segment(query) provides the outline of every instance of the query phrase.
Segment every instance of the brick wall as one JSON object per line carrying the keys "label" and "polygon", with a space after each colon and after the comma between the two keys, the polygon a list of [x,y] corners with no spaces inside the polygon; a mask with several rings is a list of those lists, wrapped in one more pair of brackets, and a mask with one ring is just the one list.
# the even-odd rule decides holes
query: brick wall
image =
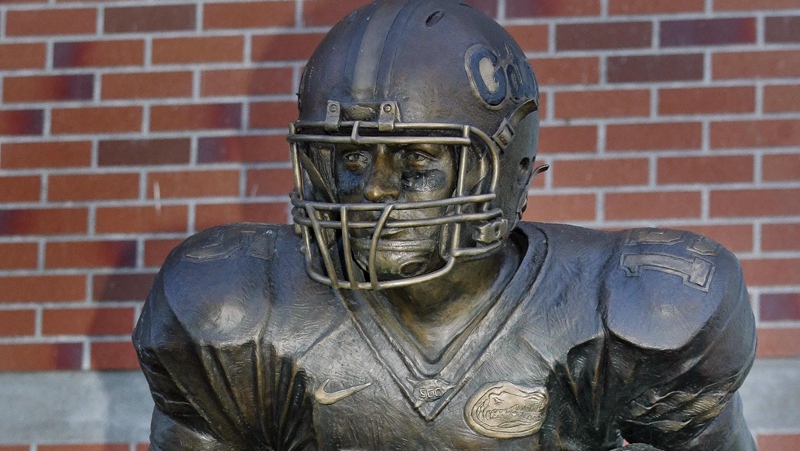
{"label": "brick wall", "polygon": [[[296,113],[294,98],[303,64],[330,25],[366,0],[218,1],[206,0],[1,0],[0,5],[0,71],[2,103],[0,110],[0,371],[79,370],[124,370],[138,368],[128,339],[152,279],[170,248],[190,234],[216,224],[237,221],[286,222],[291,173],[284,133]],[[706,234],[735,251],[742,260],[759,324],[759,358],[800,358],[800,0],[472,0],[474,4],[500,20],[527,51],[541,84],[543,102],[540,159],[553,167],[534,182],[526,219],[572,223],[600,229],[653,225],[683,228]],[[796,449],[800,439],[791,434],[760,436],[762,450]],[[76,448],[39,446],[38,450],[65,451]],[[130,449],[125,444],[87,449]]]}

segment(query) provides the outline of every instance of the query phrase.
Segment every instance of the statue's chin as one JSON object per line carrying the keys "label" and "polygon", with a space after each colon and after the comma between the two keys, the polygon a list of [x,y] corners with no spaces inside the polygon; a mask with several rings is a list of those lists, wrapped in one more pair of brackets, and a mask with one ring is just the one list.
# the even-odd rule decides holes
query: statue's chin
{"label": "statue's chin", "polygon": [[[374,265],[379,280],[394,280],[418,276],[437,269],[439,261],[436,252],[436,241],[430,240],[379,240]],[[371,240],[367,239],[354,239],[352,243],[353,256],[359,267],[366,272],[369,273],[369,259]]]}

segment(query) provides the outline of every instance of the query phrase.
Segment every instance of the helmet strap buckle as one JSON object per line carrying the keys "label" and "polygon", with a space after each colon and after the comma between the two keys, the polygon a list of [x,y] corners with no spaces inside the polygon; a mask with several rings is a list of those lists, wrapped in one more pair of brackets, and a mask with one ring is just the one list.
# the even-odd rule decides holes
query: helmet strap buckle
{"label": "helmet strap buckle", "polygon": [[378,130],[381,132],[393,132],[395,129],[395,123],[400,120],[399,111],[399,107],[397,103],[392,101],[381,102],[378,120]]}
{"label": "helmet strap buckle", "polygon": [[330,132],[335,132],[339,130],[341,119],[341,106],[339,102],[329,100],[327,106],[325,123],[324,127],[325,131]]}
{"label": "helmet strap buckle", "polygon": [[497,132],[492,136],[492,139],[503,152],[504,152],[514,138],[515,133],[514,129],[512,125],[507,119],[503,119],[503,120],[499,127]]}
{"label": "helmet strap buckle", "polygon": [[476,227],[472,236],[473,240],[481,244],[488,245],[499,241],[508,235],[509,229],[508,231],[509,225],[507,220],[502,217],[490,222],[486,222]]}

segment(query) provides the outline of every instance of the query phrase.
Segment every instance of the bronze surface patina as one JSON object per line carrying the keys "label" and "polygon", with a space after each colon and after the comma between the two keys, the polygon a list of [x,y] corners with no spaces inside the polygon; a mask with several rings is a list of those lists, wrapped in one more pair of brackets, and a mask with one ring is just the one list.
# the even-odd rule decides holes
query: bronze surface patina
{"label": "bronze surface patina", "polygon": [[679,230],[644,229],[604,232],[564,225],[520,222],[532,176],[546,168],[536,166],[539,95],[534,73],[520,48],[503,28],[468,4],[455,0],[379,0],[352,13],[329,32],[306,66],[299,93],[299,116],[289,133],[296,187],[292,195],[294,225],[234,224],[209,229],[188,239],[171,253],[156,278],[133,338],[155,401],[151,439],[152,450],[285,450],[308,449],[406,450],[508,449],[513,450],[755,450],[737,393],[755,357],[755,327],[739,263],[731,253],[710,239]]}

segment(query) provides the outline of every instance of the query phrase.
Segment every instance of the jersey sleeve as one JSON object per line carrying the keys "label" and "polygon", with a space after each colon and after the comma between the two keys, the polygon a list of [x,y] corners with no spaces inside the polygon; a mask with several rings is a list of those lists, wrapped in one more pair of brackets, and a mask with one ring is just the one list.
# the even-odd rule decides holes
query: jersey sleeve
{"label": "jersey sleeve", "polygon": [[617,397],[619,426],[624,438],[632,443],[643,443],[668,450],[755,450],[755,445],[742,416],[741,402],[737,393],[751,367],[755,354],[755,324],[739,263],[732,254],[713,241],[691,233],[666,230],[641,229],[631,231],[615,257],[613,273],[608,282],[609,297],[606,318],[610,340],[610,363],[614,373],[612,383]]}
{"label": "jersey sleeve", "polygon": [[314,439],[311,402],[307,378],[291,357],[281,355],[273,344],[263,339],[263,330],[270,318],[269,261],[274,230],[255,226],[224,226],[191,238],[171,253],[154,282],[133,336],[142,369],[149,384],[155,405],[151,428],[151,450],[212,450],[219,451],[251,449],[284,450],[311,449]]}

